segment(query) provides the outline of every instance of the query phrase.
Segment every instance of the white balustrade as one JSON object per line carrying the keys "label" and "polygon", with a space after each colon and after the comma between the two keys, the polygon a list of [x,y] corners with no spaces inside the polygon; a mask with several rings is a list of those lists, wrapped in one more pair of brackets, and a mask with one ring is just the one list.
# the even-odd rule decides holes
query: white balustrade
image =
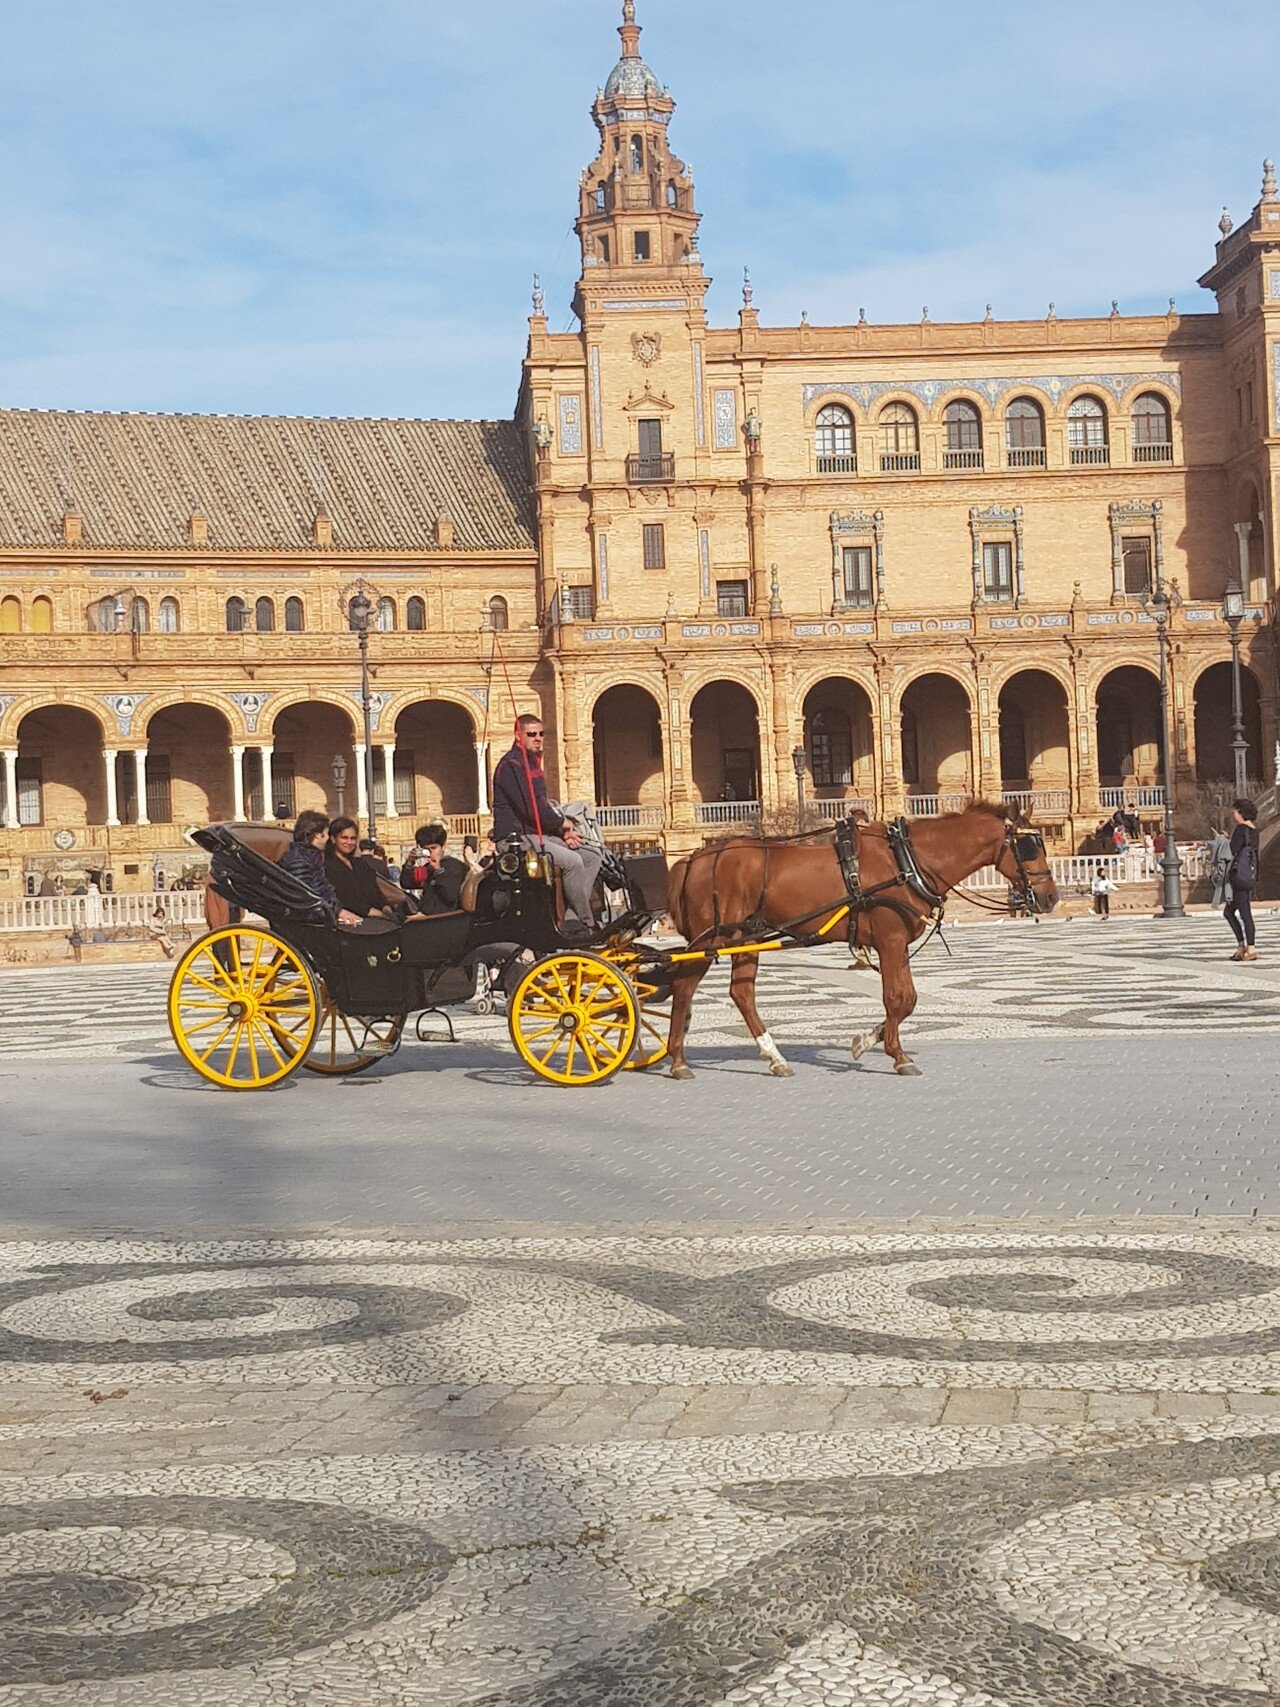
{"label": "white balustrade", "polygon": [[846,817],[855,811],[862,811],[869,817],[875,817],[875,803],[871,797],[851,796],[838,799],[820,799],[807,802],[807,807],[827,821],[835,822]]}
{"label": "white balustrade", "polygon": [[721,801],[696,803],[695,818],[698,825],[709,826],[724,825],[759,820],[761,810],[759,801]]}
{"label": "white balustrade", "polygon": [[[171,926],[204,927],[204,895],[202,891],[164,891],[151,893],[105,894],[98,896],[44,896],[0,899],[0,934],[28,932],[63,932],[148,926],[157,907],[162,907]],[[95,923],[87,925],[87,915],[93,916]]]}
{"label": "white balustrade", "polygon": [[913,817],[936,817],[947,813],[963,811],[970,803],[972,796],[967,793],[947,793],[909,794],[907,801],[908,814]]}
{"label": "white balustrade", "polygon": [[1103,808],[1122,808],[1129,810],[1136,808],[1164,808],[1164,787],[1159,785],[1132,785],[1128,787],[1104,787],[1099,790],[1099,799]]}
{"label": "white balustrade", "polygon": [[595,812],[595,818],[601,829],[631,829],[650,828],[659,829],[663,827],[664,815],[662,807],[650,805],[627,805],[623,806],[598,807]]}

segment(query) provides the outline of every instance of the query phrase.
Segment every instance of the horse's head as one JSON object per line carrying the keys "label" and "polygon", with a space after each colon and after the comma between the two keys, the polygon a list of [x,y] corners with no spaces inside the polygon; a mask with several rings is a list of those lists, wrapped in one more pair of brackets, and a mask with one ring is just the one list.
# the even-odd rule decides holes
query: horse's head
{"label": "horse's head", "polygon": [[1041,834],[1031,823],[1028,811],[1011,809],[1004,827],[1004,839],[994,863],[997,869],[1009,882],[1019,903],[1029,912],[1049,914],[1057,904],[1058,893]]}

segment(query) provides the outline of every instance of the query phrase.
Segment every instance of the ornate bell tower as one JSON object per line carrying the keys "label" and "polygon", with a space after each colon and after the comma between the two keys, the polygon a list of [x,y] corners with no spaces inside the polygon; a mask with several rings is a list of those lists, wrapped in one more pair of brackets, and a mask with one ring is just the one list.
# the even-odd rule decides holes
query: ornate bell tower
{"label": "ornate bell tower", "polygon": [[592,113],[601,138],[599,155],[580,179],[580,209],[576,227],[582,246],[582,272],[574,307],[585,322],[599,296],[633,292],[641,300],[675,277],[702,285],[697,295],[705,293],[697,235],[700,216],[695,210],[693,184],[687,166],[670,151],[667,130],[676,105],[639,54],[640,27],[636,22],[634,0],[623,0],[622,55],[593,104]]}

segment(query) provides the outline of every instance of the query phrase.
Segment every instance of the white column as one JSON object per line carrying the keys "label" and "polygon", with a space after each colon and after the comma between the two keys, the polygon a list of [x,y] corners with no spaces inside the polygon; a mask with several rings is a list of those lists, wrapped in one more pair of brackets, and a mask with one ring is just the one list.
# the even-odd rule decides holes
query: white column
{"label": "white column", "polygon": [[364,743],[359,743],[354,748],[357,785],[357,808],[356,817],[361,824],[367,823],[368,813],[367,782],[365,764],[366,749]]}
{"label": "white column", "polygon": [[383,816],[389,820],[397,819],[399,815],[395,805],[394,764],[395,747],[388,744],[381,748],[383,758],[385,785],[385,806]]}
{"label": "white column", "polygon": [[476,758],[478,795],[478,810],[481,815],[487,815],[490,810],[488,794],[488,765],[487,761],[488,743],[484,741],[474,742]]}
{"label": "white column", "polygon": [[231,750],[233,777],[233,821],[242,822],[245,817],[245,800],[243,764],[245,749],[242,745],[232,745]]}
{"label": "white column", "polygon": [[268,744],[260,747],[262,773],[263,811],[263,819],[273,819],[275,815],[274,782],[272,767],[274,751],[273,745]]}
{"label": "white column", "polygon": [[147,748],[134,749],[135,785],[137,808],[135,823],[139,826],[148,826],[150,822],[147,812],[147,783],[146,772]]}
{"label": "white column", "polygon": [[116,768],[117,750],[108,748],[103,751],[105,769],[107,810],[106,823],[108,827],[118,827],[119,823],[116,778]]}
{"label": "white column", "polygon": [[1253,522],[1245,521],[1234,524],[1238,542],[1239,570],[1238,569],[1239,583],[1246,599],[1250,601],[1253,595],[1251,585],[1251,569],[1249,543]]}
{"label": "white column", "polygon": [[18,749],[3,749],[3,758],[5,777],[5,809],[3,821],[5,828],[16,829],[18,825],[17,774]]}

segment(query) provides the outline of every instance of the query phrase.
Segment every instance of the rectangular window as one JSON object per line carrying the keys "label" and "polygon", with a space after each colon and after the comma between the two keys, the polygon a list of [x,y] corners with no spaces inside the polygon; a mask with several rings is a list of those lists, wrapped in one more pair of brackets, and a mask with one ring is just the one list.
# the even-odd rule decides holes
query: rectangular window
{"label": "rectangular window", "polygon": [[117,803],[117,811],[121,824],[133,824],[137,822],[136,770],[133,752],[118,752],[115,763]]}
{"label": "rectangular window", "polygon": [[665,541],[665,524],[643,524],[643,567],[647,570],[660,570],[666,568]]}
{"label": "rectangular window", "polygon": [[568,614],[573,620],[588,621],[593,619],[595,614],[594,588],[589,584],[571,586],[567,588],[568,600]]}
{"label": "rectangular window", "polygon": [[171,777],[171,764],[168,756],[150,754],[146,763],[146,780],[147,816],[153,824],[171,823],[173,819]]}
{"label": "rectangular window", "polygon": [[17,818],[20,826],[39,826],[43,824],[42,800],[42,768],[40,760],[19,758],[17,762],[16,782],[17,790]]}
{"label": "rectangular window", "polygon": [[394,756],[393,769],[393,781],[396,811],[400,816],[413,817],[416,811],[415,784],[416,767],[414,753],[397,749]]}
{"label": "rectangular window", "polygon": [[295,790],[295,771],[294,756],[290,753],[277,752],[273,755],[272,772],[273,800],[270,804],[271,816],[293,819],[296,815]]}
{"label": "rectangular window", "polygon": [[663,451],[663,438],[662,423],[660,419],[642,419],[637,423],[638,437],[638,451],[641,458],[647,460],[660,458]]}
{"label": "rectangular window", "polygon": [[634,258],[636,262],[648,262],[651,257],[650,232],[646,231],[635,231],[634,236]]}
{"label": "rectangular window", "polygon": [[1152,542],[1147,536],[1133,536],[1122,538],[1123,578],[1125,594],[1137,596],[1150,591],[1152,586]]}
{"label": "rectangular window", "polygon": [[258,820],[266,817],[268,804],[264,797],[262,755],[259,748],[249,748],[245,753],[243,761],[244,800],[246,812],[251,820]]}
{"label": "rectangular window", "polygon": [[983,560],[984,596],[990,600],[1007,600],[1013,598],[1012,547],[1009,542],[984,543],[982,552]]}
{"label": "rectangular window", "polygon": [[745,580],[717,581],[717,614],[723,617],[744,618],[748,615],[748,584]]}
{"label": "rectangular window", "polygon": [[872,553],[872,548],[865,546],[843,547],[843,579],[845,604],[856,606],[870,606],[874,603]]}

